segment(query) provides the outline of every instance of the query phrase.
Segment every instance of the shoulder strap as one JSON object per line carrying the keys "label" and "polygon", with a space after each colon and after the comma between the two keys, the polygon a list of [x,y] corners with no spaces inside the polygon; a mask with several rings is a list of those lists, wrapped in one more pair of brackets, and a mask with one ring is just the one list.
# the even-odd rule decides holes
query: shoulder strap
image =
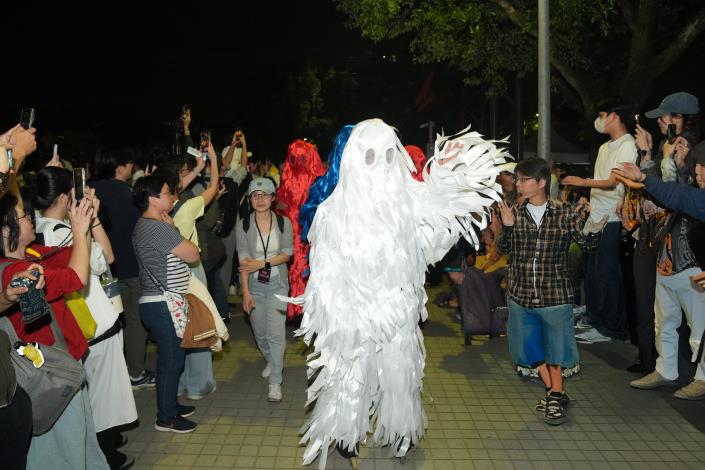
{"label": "shoulder strap", "polygon": [[247,233],[249,229],[250,223],[250,215],[252,214],[248,214],[245,218],[242,219],[243,223],[243,229],[244,233]]}
{"label": "shoulder strap", "polygon": [[[19,339],[15,330],[12,324],[9,319],[6,315],[2,314],[0,317],[0,329],[6,332],[12,344],[18,341]],[[10,264],[9,262],[2,262],[0,265],[0,288],[1,286],[2,275],[6,266]]]}
{"label": "shoulder strap", "polygon": [[180,200],[173,206],[172,213],[171,217],[173,218],[182,206],[183,206],[184,202]]}
{"label": "shoulder strap", "polygon": [[[283,216],[276,214],[277,223],[278,227],[280,233],[284,234],[284,227],[285,225]],[[243,221],[243,229],[244,233],[247,233],[249,229],[250,223],[250,217],[248,214],[248,217],[244,218]]]}

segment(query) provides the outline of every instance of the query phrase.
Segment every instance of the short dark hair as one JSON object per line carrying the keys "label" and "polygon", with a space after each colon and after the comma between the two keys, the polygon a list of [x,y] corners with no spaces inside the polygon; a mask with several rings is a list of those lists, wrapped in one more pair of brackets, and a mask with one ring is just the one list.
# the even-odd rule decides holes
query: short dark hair
{"label": "short dark hair", "polygon": [[630,132],[635,127],[634,112],[634,107],[623,100],[624,99],[612,97],[604,100],[599,103],[597,108],[599,112],[605,112],[609,114],[614,112],[619,118],[623,125],[625,125]]}
{"label": "short dark hair", "polygon": [[520,174],[534,179],[538,182],[542,179],[546,182],[545,186],[546,194],[549,195],[551,180],[551,174],[550,167],[547,161],[540,158],[535,157],[520,161],[515,168],[515,174]]}
{"label": "short dark hair", "polygon": [[136,182],[133,189],[133,195],[135,203],[141,212],[146,211],[149,206],[149,197],[160,197],[161,192],[164,185],[169,185],[169,183],[164,175],[155,173],[151,175],[139,178]]}
{"label": "short dark hair", "polygon": [[[19,242],[20,228],[15,207],[17,206],[18,200],[13,194],[6,193],[0,200],[0,226],[8,228],[8,248],[12,251],[17,249]],[[0,243],[0,253],[5,256],[3,243]]]}
{"label": "short dark hair", "polygon": [[95,169],[95,179],[99,180],[106,179],[110,179],[114,178],[117,167],[135,161],[136,151],[124,147],[114,146],[106,146],[98,149],[94,159]]}
{"label": "short dark hair", "polygon": [[154,173],[165,177],[171,193],[174,193],[179,187],[179,173],[183,164],[183,159],[172,159],[163,161],[158,165],[157,169]]}

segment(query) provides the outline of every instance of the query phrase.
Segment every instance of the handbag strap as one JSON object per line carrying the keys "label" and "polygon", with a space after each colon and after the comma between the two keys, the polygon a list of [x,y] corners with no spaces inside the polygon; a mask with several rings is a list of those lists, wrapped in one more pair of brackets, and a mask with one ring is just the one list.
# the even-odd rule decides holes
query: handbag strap
{"label": "handbag strap", "polygon": [[145,270],[154,284],[163,292],[161,293],[165,293],[168,291],[154,275],[148,267],[143,264],[141,259],[138,256],[137,259],[139,266]]}

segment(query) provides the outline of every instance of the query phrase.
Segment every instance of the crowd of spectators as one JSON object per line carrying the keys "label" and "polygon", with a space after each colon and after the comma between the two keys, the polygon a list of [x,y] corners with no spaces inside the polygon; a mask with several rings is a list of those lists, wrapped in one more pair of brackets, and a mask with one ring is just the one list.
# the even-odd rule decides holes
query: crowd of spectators
{"label": "crowd of spectators", "polygon": [[[0,215],[3,237],[0,265],[2,281],[0,340],[2,366],[0,377],[0,454],[4,456],[3,468],[129,469],[136,461],[119,450],[128,440],[121,432],[138,420],[133,390],[156,389],[157,416],[153,418],[157,431],[184,433],[196,430],[197,423],[188,419],[197,409],[178,400],[198,401],[216,390],[211,356],[228,336],[226,324],[230,321],[228,294],[243,294],[255,335],[267,363],[263,377],[269,378],[269,401],[281,401],[285,308],[268,290],[261,291],[259,273],[266,271],[272,276],[267,289],[284,295],[288,294],[286,264],[291,253],[291,224],[269,216],[281,170],[269,160],[252,161],[243,129],[234,129],[226,146],[218,153],[210,139],[195,142],[191,135],[191,111],[186,109],[180,121],[180,145],[177,154],[158,147],[148,152],[117,145],[101,146],[92,161],[75,168],[56,152],[46,165],[25,165],[25,159],[37,149],[36,128],[18,125],[0,136]],[[85,381],[46,433],[32,428],[33,406],[12,370],[11,360],[19,347],[35,344],[62,349],[85,370]],[[183,301],[187,293],[197,296],[213,314],[218,339],[209,347],[184,348],[174,320],[172,300]],[[42,290],[52,314],[34,322],[25,314],[22,298],[31,289]],[[246,236],[254,241],[237,251],[235,226],[251,216],[253,229]],[[146,352],[148,340],[157,344],[156,371],[149,370]],[[21,280],[35,283],[27,287],[14,287]],[[34,416],[42,412],[35,403]]]}
{"label": "crowd of spectators", "polygon": [[[153,425],[158,431],[184,433],[196,430],[195,407],[179,400],[197,401],[217,390],[211,355],[227,340],[228,294],[243,294],[243,310],[250,315],[254,336],[266,362],[262,377],[268,380],[267,400],[281,401],[286,307],[278,297],[289,293],[287,264],[293,253],[292,221],[277,213],[275,194],[284,170],[268,160],[253,162],[243,129],[234,129],[220,152],[206,133],[196,143],[191,135],[191,110],[185,109],[180,124],[180,152],[157,149],[147,155],[129,147],[105,146],[96,153],[85,187],[55,153],[44,168],[23,172],[26,157],[36,151],[35,128],[16,126],[0,136],[0,218],[2,234],[0,311],[10,321],[0,324],[0,450],[7,468],[128,469],[135,459],[119,451],[127,440],[120,431],[138,419],[132,390],[156,388],[157,412]],[[705,361],[700,352],[705,325],[705,252],[705,142],[699,144],[698,98],[684,92],[667,96],[646,118],[657,119],[663,138],[657,146],[626,103],[611,100],[601,104],[593,127],[607,139],[599,150],[591,179],[574,176],[570,168],[534,158],[504,165],[496,178],[503,200],[493,208],[489,225],[479,234],[480,250],[461,240],[442,265],[455,289],[444,305],[458,308],[466,343],[508,334],[511,357],[521,374],[537,376],[547,389],[535,406],[549,425],[563,424],[570,399],[563,379],[580,371],[577,344],[630,339],[637,348],[637,360],[627,370],[644,376],[630,382],[633,388],[651,389],[681,381],[675,397],[692,400],[705,398]],[[84,367],[86,380],[47,433],[32,436],[32,405],[25,392],[16,381],[8,358],[17,353],[10,337],[28,343],[59,347]],[[218,338],[211,347],[182,348],[179,302],[194,292],[213,313]],[[38,321],[28,316],[19,301],[30,289],[43,290],[50,313]],[[697,363],[694,373],[679,369],[679,334],[687,337],[687,361]],[[157,344],[156,372],[148,369],[146,355],[147,338]],[[117,285],[120,303],[108,287]],[[37,285],[18,286],[18,278]],[[85,310],[94,324],[85,325]]]}
{"label": "crowd of spectators", "polygon": [[[630,340],[637,348],[636,360],[626,370],[643,376],[629,382],[633,388],[648,389],[677,384],[674,397],[692,400],[705,399],[705,360],[700,349],[705,327],[702,314],[705,310],[705,230],[705,142],[699,143],[699,105],[696,96],[682,92],[667,96],[657,108],[644,113],[645,118],[655,119],[663,137],[657,141],[639,122],[639,115],[626,103],[614,99],[601,103],[594,124],[595,131],[607,137],[597,154],[592,177],[573,176],[571,167],[528,160],[503,168],[496,180],[503,192],[503,201],[493,213],[491,224],[482,232],[479,252],[461,242],[445,265],[455,289],[453,299],[441,299],[444,306],[457,307],[467,344],[508,333],[511,356],[520,374],[539,378],[546,387],[546,396],[536,404],[548,424],[562,424],[570,397],[564,390],[562,379],[580,371],[576,343],[590,344],[618,340]],[[559,222],[566,212],[574,219],[567,225]]]}

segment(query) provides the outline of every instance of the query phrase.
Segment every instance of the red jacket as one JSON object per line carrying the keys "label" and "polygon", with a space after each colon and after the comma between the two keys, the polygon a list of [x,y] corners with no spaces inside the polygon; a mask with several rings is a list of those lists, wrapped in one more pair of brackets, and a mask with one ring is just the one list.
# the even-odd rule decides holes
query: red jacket
{"label": "red jacket", "polygon": [[[45,260],[39,262],[44,268],[46,283],[44,290],[47,299],[63,334],[70,354],[77,360],[81,359],[88,349],[88,345],[72,314],[65,303],[63,295],[81,289],[84,285],[73,269],[67,267],[72,251],[72,247],[65,247]],[[5,312],[12,323],[19,338],[25,341],[33,341],[50,346],[54,344],[54,336],[48,323],[40,321],[41,326],[24,325],[18,303]],[[5,266],[2,275],[2,284],[3,288],[8,284],[15,273],[26,270],[32,263],[28,261],[4,258],[0,258],[0,263],[12,263]],[[54,249],[34,244],[31,248],[43,255]]]}

